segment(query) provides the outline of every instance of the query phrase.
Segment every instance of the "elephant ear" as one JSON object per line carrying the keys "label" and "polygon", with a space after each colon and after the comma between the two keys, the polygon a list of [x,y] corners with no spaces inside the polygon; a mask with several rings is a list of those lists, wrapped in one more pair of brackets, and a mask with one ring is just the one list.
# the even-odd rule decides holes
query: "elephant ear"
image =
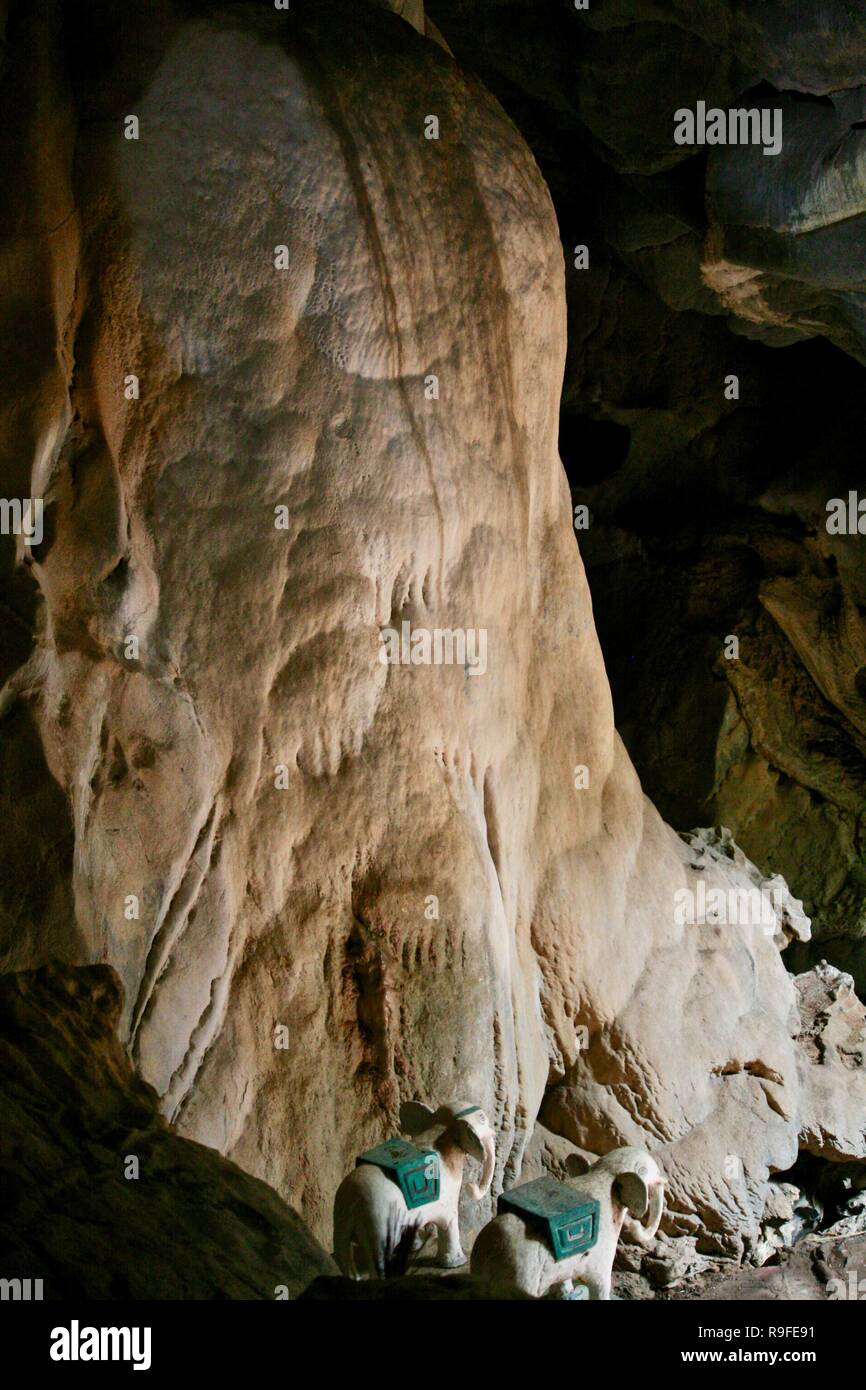
{"label": "elephant ear", "polygon": [[471,1157],[483,1162],[484,1158],[484,1149],[482,1139],[472,1124],[465,1118],[460,1117],[456,1119],[454,1126],[454,1134],[461,1149]]}
{"label": "elephant ear", "polygon": [[649,1188],[647,1183],[639,1174],[632,1172],[622,1172],[617,1178],[615,1184],[622,1205],[626,1207],[631,1216],[638,1219],[642,1219],[648,1210],[649,1200]]}
{"label": "elephant ear", "polygon": [[589,1159],[578,1153],[570,1153],[565,1160],[565,1168],[566,1172],[569,1177],[579,1177],[584,1175],[589,1169],[592,1166]]}
{"label": "elephant ear", "polygon": [[411,1135],[423,1133],[431,1127],[435,1112],[429,1107],[417,1101],[407,1101],[401,1105],[399,1115],[401,1132]]}

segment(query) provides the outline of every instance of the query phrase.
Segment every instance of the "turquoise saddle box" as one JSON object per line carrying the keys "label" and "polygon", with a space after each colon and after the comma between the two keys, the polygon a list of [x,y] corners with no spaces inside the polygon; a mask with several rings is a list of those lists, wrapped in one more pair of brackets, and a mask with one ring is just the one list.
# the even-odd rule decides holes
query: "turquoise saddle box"
{"label": "turquoise saddle box", "polygon": [[498,1199],[497,1213],[512,1212],[539,1231],[549,1243],[557,1260],[562,1260],[591,1249],[598,1241],[600,1205],[596,1199],[583,1196],[567,1184],[550,1177],[542,1177],[505,1192]]}
{"label": "turquoise saddle box", "polygon": [[422,1150],[398,1137],[384,1142],[360,1155],[356,1160],[356,1165],[371,1164],[378,1167],[399,1186],[408,1208],[414,1209],[436,1201],[440,1192],[440,1161],[438,1152],[434,1149]]}

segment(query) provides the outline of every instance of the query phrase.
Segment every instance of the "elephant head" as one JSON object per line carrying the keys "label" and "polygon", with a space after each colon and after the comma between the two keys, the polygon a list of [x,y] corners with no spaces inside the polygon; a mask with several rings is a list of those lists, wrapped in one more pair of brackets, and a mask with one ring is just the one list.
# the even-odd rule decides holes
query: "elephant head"
{"label": "elephant head", "polygon": [[495,1164],[495,1139],[493,1130],[485,1113],[478,1106],[466,1101],[456,1101],[443,1104],[435,1111],[421,1102],[404,1102],[400,1109],[400,1123],[402,1131],[414,1137],[435,1128],[442,1129],[435,1146],[449,1142],[482,1164],[480,1183],[467,1183],[468,1195],[480,1202],[487,1194],[491,1185]]}
{"label": "elephant head", "polygon": [[[625,1229],[631,1239],[645,1246],[650,1245],[657,1233],[664,1207],[664,1177],[656,1161],[644,1150],[634,1147],[622,1147],[614,1150],[594,1164],[591,1171],[596,1174],[607,1173],[611,1179],[611,1196],[615,1217],[619,1213],[619,1225]],[[578,1155],[570,1155],[565,1165],[570,1176],[577,1177],[588,1171],[586,1161]]]}

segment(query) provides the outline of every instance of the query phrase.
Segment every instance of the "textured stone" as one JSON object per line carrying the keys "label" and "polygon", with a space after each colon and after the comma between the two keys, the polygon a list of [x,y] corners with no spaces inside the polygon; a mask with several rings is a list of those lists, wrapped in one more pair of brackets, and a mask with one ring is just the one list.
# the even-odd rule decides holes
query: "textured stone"
{"label": "textured stone", "polygon": [[866,1158],[866,1008],[854,993],[852,977],[823,962],[813,971],[796,977],[795,983],[799,999],[798,1039],[801,1062],[801,1144],[808,1152],[837,1161]]}
{"label": "textured stone", "polygon": [[703,1287],[691,1290],[686,1296],[709,1301],[843,1301],[851,1297],[862,1298],[862,1282],[858,1285],[866,1256],[866,1236],[858,1235],[844,1239],[831,1239],[811,1234],[792,1251],[782,1251],[777,1264],[739,1273],[729,1273],[706,1282]]}
{"label": "textured stone", "polygon": [[[792,896],[781,874],[765,878],[734,841],[730,831],[723,827],[720,832],[708,827],[684,834],[682,838],[691,851],[691,865],[698,873],[712,866],[725,884],[724,896],[736,910],[741,904],[752,912],[752,920],[757,924],[766,919],[765,925],[772,928],[774,942],[782,951],[794,940],[805,942],[811,939],[811,924],[802,907],[802,903]],[[761,903],[755,903],[755,893],[761,894]]]}

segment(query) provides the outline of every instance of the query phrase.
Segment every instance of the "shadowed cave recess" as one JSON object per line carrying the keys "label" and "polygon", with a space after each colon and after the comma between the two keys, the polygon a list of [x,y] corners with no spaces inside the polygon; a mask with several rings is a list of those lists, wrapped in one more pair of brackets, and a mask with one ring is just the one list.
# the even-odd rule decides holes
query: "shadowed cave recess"
{"label": "shadowed cave recess", "polygon": [[[642,1230],[615,1182],[613,1294],[622,1300],[848,1298],[866,1259],[866,12],[841,0],[14,0],[2,9],[0,483],[3,499],[39,499],[38,533],[4,500],[0,558],[0,1279],[42,1280],[46,1299],[581,1297],[560,1279],[530,1287],[507,1265],[497,1201],[542,1178],[593,1193],[592,1165],[616,1149],[659,1167],[664,1207]],[[436,1142],[444,1200],[456,1182],[450,1236],[417,1219],[368,1283],[348,1278],[367,1257],[352,1206],[355,1159],[397,1135]],[[678,142],[677,112],[705,109],[775,112],[781,143]],[[585,1276],[591,1298],[609,1298],[610,1278]]]}

